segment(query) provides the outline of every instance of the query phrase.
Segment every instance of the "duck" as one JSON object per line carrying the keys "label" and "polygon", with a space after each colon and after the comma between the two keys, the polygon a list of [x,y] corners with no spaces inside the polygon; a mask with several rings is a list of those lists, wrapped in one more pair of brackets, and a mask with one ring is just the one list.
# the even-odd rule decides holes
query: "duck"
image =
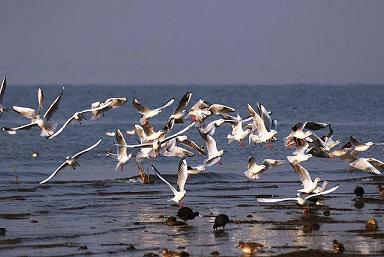
{"label": "duck", "polygon": [[225,225],[230,222],[228,215],[224,214],[220,214],[216,216],[214,222],[213,229],[216,230],[220,227],[223,227],[221,228],[225,229]]}
{"label": "duck", "polygon": [[240,241],[237,246],[242,252],[247,254],[251,254],[264,247],[262,244],[251,242],[246,242]]}

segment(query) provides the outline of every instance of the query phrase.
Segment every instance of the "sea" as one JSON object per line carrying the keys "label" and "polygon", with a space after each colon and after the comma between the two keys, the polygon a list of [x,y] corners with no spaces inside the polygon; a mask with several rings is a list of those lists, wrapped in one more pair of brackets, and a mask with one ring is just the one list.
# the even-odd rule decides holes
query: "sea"
{"label": "sea", "polygon": [[[312,176],[330,181],[330,186],[339,185],[339,189],[322,199],[323,206],[306,209],[294,202],[264,203],[257,202],[257,197],[273,197],[280,198],[295,197],[301,186],[298,175],[288,164],[266,171],[259,180],[251,181],[244,174],[249,156],[254,155],[258,164],[266,158],[286,160],[293,150],[285,148],[283,141],[294,123],[312,121],[330,123],[334,131],[334,138],[346,143],[352,135],[362,142],[384,142],[384,87],[380,85],[299,85],[192,85],[188,86],[166,85],[125,86],[121,85],[66,85],[60,105],[50,120],[59,127],[75,112],[90,108],[91,103],[113,97],[127,97],[127,103],[121,107],[108,111],[98,120],[89,119],[68,125],[60,135],[52,140],[42,137],[38,128],[17,132],[14,136],[0,130],[0,256],[141,256],[150,253],[162,256],[162,249],[187,252],[192,256],[211,256],[218,253],[222,256],[242,256],[237,246],[240,241],[261,243],[264,247],[258,251],[257,256],[275,256],[309,250],[332,251],[332,241],[337,240],[345,245],[345,253],[372,256],[384,256],[384,199],[379,195],[376,187],[384,182],[383,176],[375,176],[362,171],[350,171],[348,162],[338,159],[312,158],[302,164]],[[202,215],[189,222],[187,227],[168,226],[165,221],[168,217],[176,215],[179,207],[168,201],[173,196],[169,187],[156,176],[150,165],[155,166],[171,184],[176,185],[179,157],[160,157],[143,162],[145,170],[156,179],[153,184],[142,184],[135,178],[138,174],[137,166],[132,160],[121,170],[115,171],[116,161],[105,154],[107,150],[116,151],[116,139],[105,135],[106,131],[130,130],[139,122],[140,114],[131,106],[134,97],[149,108],[157,108],[171,98],[176,99],[172,105],[150,120],[155,129],[161,129],[183,95],[189,91],[193,93],[188,108],[200,99],[231,106],[237,110],[232,114],[248,117],[247,103],[255,107],[259,103],[263,104],[277,121],[277,139],[272,148],[251,144],[227,143],[226,137],[231,131],[230,125],[224,124],[216,130],[215,138],[219,150],[224,149],[222,165],[217,164],[197,175],[189,176],[185,188],[187,193],[182,203]],[[8,107],[15,105],[37,109],[37,85],[21,86],[9,84],[2,103]],[[102,137],[101,145],[80,157],[77,169],[64,169],[43,186],[38,184],[53,172],[66,158],[96,143]],[[14,127],[27,124],[29,120],[10,110],[0,118],[0,127]],[[44,92],[44,112],[61,90],[61,85],[41,86]],[[214,231],[212,225],[217,214],[227,214],[231,221],[223,230]],[[374,146],[360,156],[384,160],[383,146]],[[378,221],[379,231],[366,232],[366,221],[373,217]],[[200,145],[205,144],[194,126],[186,135]],[[200,165],[205,157],[197,154],[186,160],[190,166]],[[358,185],[365,189],[364,199],[355,199],[354,190]],[[138,137],[124,134],[127,144],[137,144]],[[183,128],[192,121],[187,117],[185,123],[175,125],[171,134]],[[328,133],[328,128],[317,132],[320,136]],[[137,149],[130,149],[129,153],[136,154]],[[37,157],[32,156],[32,152],[39,152]],[[219,117],[210,117],[208,122]]]}

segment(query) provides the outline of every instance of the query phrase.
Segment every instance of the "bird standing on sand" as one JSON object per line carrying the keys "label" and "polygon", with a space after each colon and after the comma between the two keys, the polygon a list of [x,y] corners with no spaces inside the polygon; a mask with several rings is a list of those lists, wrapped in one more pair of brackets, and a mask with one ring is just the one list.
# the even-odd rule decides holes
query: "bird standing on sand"
{"label": "bird standing on sand", "polygon": [[188,220],[192,220],[196,217],[198,216],[201,217],[199,213],[200,212],[194,212],[191,208],[187,207],[183,207],[179,209],[177,213],[177,217],[178,217],[183,220],[187,223]]}
{"label": "bird standing on sand", "polygon": [[333,249],[335,253],[343,253],[345,250],[344,245],[336,240],[333,240]]}
{"label": "bird standing on sand", "polygon": [[225,225],[230,222],[229,217],[225,214],[220,214],[216,216],[214,222],[213,229],[216,230],[220,227],[223,227],[221,228],[225,229]]}

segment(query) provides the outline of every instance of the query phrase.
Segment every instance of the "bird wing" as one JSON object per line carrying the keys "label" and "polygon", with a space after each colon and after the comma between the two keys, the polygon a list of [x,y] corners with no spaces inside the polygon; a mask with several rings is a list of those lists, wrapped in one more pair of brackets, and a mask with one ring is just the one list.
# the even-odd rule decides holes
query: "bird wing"
{"label": "bird wing", "polygon": [[48,139],[52,139],[60,134],[69,123],[74,119],[74,115],[72,116],[64,123],[62,127],[53,134],[47,137]]}
{"label": "bird wing", "polygon": [[167,184],[175,196],[178,192],[175,187],[174,187],[167,181],[162,177],[160,173],[156,168],[154,165],[151,165],[153,170],[155,171],[157,175],[161,180]]}
{"label": "bird wing", "polygon": [[28,123],[30,124],[23,125],[18,127],[12,128],[3,127],[2,130],[10,131],[23,130],[28,130],[35,126],[37,126],[37,124],[35,123]]}
{"label": "bird wing", "polygon": [[0,89],[0,104],[2,104],[3,100],[3,98],[6,88],[7,85],[6,80],[7,73],[5,73]]}
{"label": "bird wing", "polygon": [[213,152],[216,152],[217,151],[217,147],[215,139],[211,136],[209,134],[205,134],[203,138],[205,142],[207,147],[208,155]]}
{"label": "bird wing", "polygon": [[73,156],[71,157],[74,159],[78,158],[79,157],[85,153],[88,152],[94,148],[99,145],[102,140],[102,138],[100,138],[95,144],[79,152]]}
{"label": "bird wing", "polygon": [[183,191],[188,177],[188,172],[187,174],[188,166],[186,161],[184,158],[180,160],[178,168],[178,175],[177,184],[179,188],[180,191]]}
{"label": "bird wing", "polygon": [[265,126],[268,132],[269,131],[272,129],[272,125],[273,125],[272,119],[269,113],[265,107],[261,104],[257,104],[260,116],[264,122]]}
{"label": "bird wing", "polygon": [[256,165],[256,161],[254,156],[249,156],[248,161],[248,170],[250,170],[254,169]]}
{"label": "bird wing", "polygon": [[113,109],[121,106],[126,103],[127,99],[125,98],[107,98],[109,99],[105,100],[104,104],[109,106],[109,107]]}
{"label": "bird wing", "polygon": [[311,194],[303,199],[305,200],[305,201],[311,198],[316,197],[321,195],[325,195],[333,192],[339,188],[339,185],[336,185],[336,186],[324,191],[319,193]]}
{"label": "bird wing", "polygon": [[264,165],[267,164],[273,166],[271,167],[276,167],[280,166],[286,162],[283,160],[268,159],[264,159],[263,163]]}
{"label": "bird wing", "polygon": [[174,102],[174,98],[169,99],[165,104],[164,104],[160,107],[157,109],[161,110],[169,106]]}
{"label": "bird wing", "polygon": [[200,109],[208,109],[209,107],[209,105],[202,100],[200,99],[199,101],[194,104],[191,108],[191,110]]}
{"label": "bird wing", "polygon": [[142,125],[142,127],[144,131],[144,132],[146,135],[148,137],[156,133],[153,126],[148,122],[150,121],[148,121]]}
{"label": "bird wing", "polygon": [[36,112],[34,109],[25,107],[14,106],[12,107],[14,111],[18,113],[24,117],[31,119],[37,118],[36,117],[37,113]]}
{"label": "bird wing", "polygon": [[191,98],[192,94],[192,92],[189,92],[185,94],[180,101],[177,107],[174,111],[173,114],[180,113],[182,113],[184,109],[188,104]]}
{"label": "bird wing", "polygon": [[126,145],[126,142],[124,137],[122,133],[119,129],[117,129],[115,134],[117,142],[120,145],[118,146],[117,147],[117,153],[118,157],[122,157],[127,156],[127,148],[123,145]]}
{"label": "bird wing", "polygon": [[235,109],[231,107],[219,104],[213,104],[209,106],[208,110],[212,112],[215,115],[225,113],[231,112],[235,112]]}
{"label": "bird wing", "polygon": [[367,158],[367,161],[373,166],[378,169],[384,169],[384,162],[381,161],[377,159],[373,158]]}
{"label": "bird wing", "polygon": [[303,167],[300,164],[296,163],[290,163],[294,170],[299,174],[299,178],[302,183],[304,186],[305,189],[307,187],[309,183],[313,183],[312,182],[309,172]]}
{"label": "bird wing", "polygon": [[298,198],[297,197],[295,198],[279,198],[281,199],[275,198],[259,198],[255,199],[259,202],[266,203],[273,203],[285,201],[297,201]]}
{"label": "bird wing", "polygon": [[151,111],[150,109],[144,106],[135,98],[134,98],[132,103],[134,108],[140,113],[143,114],[147,113]]}
{"label": "bird wing", "polygon": [[328,127],[328,124],[327,123],[323,123],[310,121],[306,121],[302,126],[303,130],[305,127],[305,129],[314,130],[318,130]]}
{"label": "bird wing", "polygon": [[39,115],[42,109],[43,109],[44,101],[44,94],[42,89],[40,88],[38,88],[37,96],[38,100],[38,113]]}
{"label": "bird wing", "polygon": [[43,184],[50,180],[52,178],[60,171],[65,167],[69,165],[68,164],[66,161],[62,163],[49,177],[44,180],[40,182],[39,183],[39,184]]}
{"label": "bird wing", "polygon": [[161,143],[163,143],[172,139],[184,133],[194,126],[195,124],[195,122],[191,122],[188,126],[176,133],[162,140],[161,139]]}
{"label": "bird wing", "polygon": [[182,139],[177,138],[177,139],[180,143],[189,147],[192,149],[196,150],[197,151],[201,154],[203,155],[207,155],[207,154],[204,149],[200,147],[193,141],[187,138],[182,140]]}
{"label": "bird wing", "polygon": [[63,95],[64,86],[63,86],[59,94],[48,109],[44,115],[45,119],[48,121],[49,121],[54,112],[57,111],[58,107],[59,107],[60,101]]}
{"label": "bird wing", "polygon": [[253,125],[258,131],[258,132],[262,134],[268,132],[265,126],[264,122],[257,112],[253,109],[251,105],[248,104],[248,109],[253,118]]}

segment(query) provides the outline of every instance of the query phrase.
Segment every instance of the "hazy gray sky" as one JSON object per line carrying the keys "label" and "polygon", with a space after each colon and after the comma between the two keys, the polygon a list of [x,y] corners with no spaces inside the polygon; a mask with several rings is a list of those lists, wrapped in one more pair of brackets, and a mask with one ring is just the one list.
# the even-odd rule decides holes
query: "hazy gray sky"
{"label": "hazy gray sky", "polygon": [[35,1],[1,0],[0,5],[0,72],[8,71],[9,83],[88,84],[143,84],[154,83],[189,84],[225,84],[236,83],[259,84],[309,83],[313,82],[328,83],[384,83],[384,1],[329,0],[253,1],[200,0],[188,1],[179,0],[169,1],[113,1],[85,0]]}

